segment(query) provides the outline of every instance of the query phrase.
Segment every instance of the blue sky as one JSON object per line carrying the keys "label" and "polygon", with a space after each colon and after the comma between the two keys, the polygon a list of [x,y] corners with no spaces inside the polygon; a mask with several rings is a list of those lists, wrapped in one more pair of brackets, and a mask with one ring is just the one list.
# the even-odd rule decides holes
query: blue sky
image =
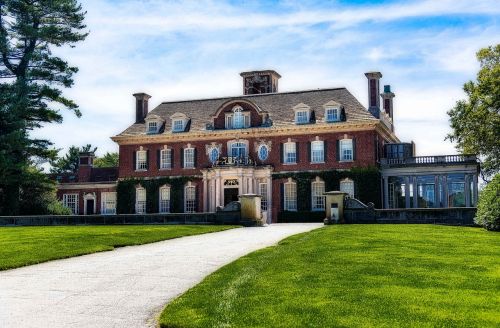
{"label": "blue sky", "polygon": [[240,95],[242,90],[239,72],[260,69],[274,69],[281,74],[280,91],[287,91],[346,86],[366,107],[367,97],[365,72],[377,70],[383,73],[382,84],[390,84],[396,95],[394,108],[396,132],[402,141],[416,141],[418,155],[448,154],[455,153],[453,144],[443,139],[449,131],[447,112],[459,98],[463,98],[462,86],[467,80],[474,79],[479,67],[474,54],[480,48],[500,42],[500,7],[497,1],[484,0],[466,1],[457,0],[421,1],[142,1],[85,0],[82,5],[88,13],[86,22],[90,33],[87,40],[73,48],[55,49],[57,53],[79,68],[74,87],[65,91],[66,95],[75,100],[80,106],[83,116],[78,118],[68,112],[63,123],[47,126],[35,133],[51,139],[57,148],[67,149],[71,145],[92,144],[99,147],[98,154],[119,149],[109,138],[125,129],[134,119],[134,92],[145,92],[151,95],[150,106],[151,110],[162,101]]}

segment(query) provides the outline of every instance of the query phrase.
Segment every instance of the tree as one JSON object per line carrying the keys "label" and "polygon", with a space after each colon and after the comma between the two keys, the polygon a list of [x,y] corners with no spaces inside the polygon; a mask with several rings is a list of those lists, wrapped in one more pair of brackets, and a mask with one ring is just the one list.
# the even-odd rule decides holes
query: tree
{"label": "tree", "polygon": [[488,230],[500,231],[500,174],[496,174],[493,178],[492,181],[487,184],[485,188],[481,191],[477,208],[477,213],[475,218],[475,222],[480,225],[484,227]]}
{"label": "tree", "polygon": [[448,112],[453,133],[448,134],[447,139],[457,142],[457,148],[460,152],[468,154],[478,154],[482,162],[483,179],[487,180],[487,176],[491,176],[500,171],[500,44],[479,50],[477,57],[480,63],[480,69],[477,75],[477,81],[468,81],[463,87],[468,99],[457,101],[455,107]]}
{"label": "tree", "polygon": [[102,168],[109,167],[117,167],[119,163],[119,157],[118,153],[115,152],[111,153],[107,152],[103,157],[97,157],[94,161],[94,167],[98,167]]}
{"label": "tree", "polygon": [[72,67],[63,59],[53,55],[52,48],[67,45],[73,47],[75,43],[84,40],[87,35],[83,22],[85,13],[76,0],[0,0],[0,153],[0,173],[2,178],[0,182],[0,207],[4,214],[15,214],[19,212],[20,198],[25,176],[30,167],[30,158],[55,159],[56,151],[48,148],[51,144],[49,140],[32,138],[29,132],[45,123],[63,122],[59,109],[68,109],[74,112],[77,116],[81,115],[76,104],[62,95],[61,88],[71,87],[73,83],[73,76],[77,71],[77,67]]}
{"label": "tree", "polygon": [[79,152],[94,152],[97,150],[97,146],[92,149],[92,145],[88,144],[79,148],[76,146],[71,146],[65,156],[61,158],[57,158],[57,159],[50,162],[52,168],[50,169],[51,173],[77,173],[79,165]]}

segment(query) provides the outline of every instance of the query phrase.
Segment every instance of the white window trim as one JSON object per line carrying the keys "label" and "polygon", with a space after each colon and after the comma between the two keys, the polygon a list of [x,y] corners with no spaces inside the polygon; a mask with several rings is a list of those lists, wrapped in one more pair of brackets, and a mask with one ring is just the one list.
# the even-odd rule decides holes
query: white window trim
{"label": "white window trim", "polygon": [[[153,121],[148,121],[146,125],[147,125],[147,133],[150,134],[154,134],[158,133],[159,127],[159,122],[155,120]],[[151,129],[152,125],[154,125],[154,129]]]}
{"label": "white window trim", "polygon": [[[339,148],[340,154],[339,159],[340,157],[340,162],[353,162],[354,155],[353,140],[354,139],[341,139],[339,143]],[[350,159],[346,159],[344,156],[344,145],[349,142],[350,142],[351,157]]]}
{"label": "white window trim", "polygon": [[[184,119],[174,119],[172,122],[172,132],[184,132],[186,123]],[[176,129],[177,123],[181,122],[181,128],[177,128]]]}
{"label": "white window trim", "polygon": [[238,143],[240,143],[244,145],[245,146],[245,150],[244,157],[247,157],[249,153],[249,142],[246,140],[233,140],[228,142],[228,157],[233,157],[233,146]]}
{"label": "white window trim", "polygon": [[[79,214],[79,194],[75,193],[71,193],[73,194],[63,194],[63,200],[62,198],[63,206],[64,206],[68,208],[72,211],[72,214],[77,215]],[[75,206],[69,206],[70,201],[69,198],[74,198],[74,200],[71,200],[71,204]]]}
{"label": "white window trim", "polygon": [[[302,109],[304,110],[299,110],[295,111],[295,123],[298,124],[306,124],[310,122],[310,110],[308,110]],[[301,120],[299,123],[299,113],[305,113],[305,121],[302,122]]]}
{"label": "white window trim", "polygon": [[[161,187],[160,186],[159,193],[159,209],[158,207],[159,213],[170,213],[171,199],[171,191],[169,186],[165,185]],[[162,191],[163,191],[166,190],[168,191],[168,199],[162,199]],[[165,204],[166,202],[166,206]]]}
{"label": "white window trim", "polygon": [[[325,191],[325,182],[318,178],[311,183],[311,210],[314,211],[324,211],[325,209],[325,196],[323,195]],[[321,186],[322,184],[322,188],[319,188],[323,192],[317,193],[318,188],[318,186]],[[318,203],[322,203],[322,206],[318,207]],[[318,197],[319,199],[320,197],[319,202],[318,201]]]}
{"label": "white window trim", "polygon": [[[164,147],[164,148],[160,150],[160,170],[170,170],[172,167],[172,149],[170,148]],[[165,153],[165,157],[164,155]]]}
{"label": "white window trim", "polygon": [[[320,140],[316,140],[311,142],[311,155],[310,153],[311,158],[310,159],[311,163],[316,164],[326,163],[325,162],[325,152],[324,141]],[[321,144],[321,148],[322,158],[321,160],[314,160],[314,145],[318,145]]]}
{"label": "white window trim", "polygon": [[[251,122],[250,113],[249,111],[245,111],[241,106],[234,106],[231,112],[229,112],[225,113],[225,128],[228,129],[243,129],[251,127]],[[234,119],[236,115],[236,113],[241,113],[243,122],[242,123],[241,121],[242,125],[237,127],[236,128]]]}
{"label": "white window trim", "polygon": [[[287,142],[283,144],[283,164],[288,165],[292,165],[297,164],[297,150],[296,143],[294,142]],[[287,146],[290,146],[290,148],[293,144],[294,151],[293,153],[295,154],[293,162],[289,161],[288,162],[287,150]],[[291,155],[291,152],[290,153]]]}
{"label": "white window trim", "polygon": [[[348,178],[347,178],[340,181],[340,188],[339,188],[341,192],[347,192],[352,199],[353,197],[354,199],[355,189],[354,181]],[[349,186],[349,188],[346,188],[346,186]]]}
{"label": "white window trim", "polygon": [[265,183],[259,183],[259,194],[261,197],[261,211],[267,211],[268,209],[268,199],[267,195],[268,191],[268,184],[264,182]]}
{"label": "white window trim", "polygon": [[[340,108],[338,107],[326,107],[325,110],[325,122],[329,123],[334,122],[339,122],[340,120]],[[330,111],[331,110],[336,111],[336,119],[332,120],[328,119],[328,111]]]}
{"label": "white window trim", "polygon": [[[297,211],[297,185],[295,181],[291,181],[289,180],[288,182],[284,183],[283,192],[284,193],[283,198],[283,210],[286,211]],[[295,199],[287,199],[287,187],[292,187],[293,185],[295,195]]]}
{"label": "white window trim", "polygon": [[[194,185],[190,182],[187,182],[189,183],[185,185],[184,190],[184,212],[187,213],[195,213],[196,211],[196,186]],[[194,190],[194,198],[192,199],[188,199],[188,190]],[[188,203],[188,202],[192,202],[193,203]]]}
{"label": "white window trim", "polygon": [[[184,169],[194,169],[195,167],[195,148],[193,147],[186,147],[188,148],[184,148],[183,154],[184,158],[183,159]],[[187,161],[188,151],[192,151],[192,161],[189,162]]]}
{"label": "white window trim", "polygon": [[[141,146],[140,150],[137,150],[136,152],[136,156],[135,171],[147,171],[147,164],[148,160],[147,155],[147,150],[143,150]],[[144,156],[144,160],[143,162],[140,158],[142,153]],[[144,164],[144,168],[140,168],[140,163],[142,163]]]}
{"label": "white window trim", "polygon": [[[117,201],[116,196],[117,192],[102,192],[101,195],[101,214],[106,215],[111,215],[116,214],[116,203]],[[108,211],[107,205],[108,203],[114,205],[110,211]],[[110,198],[114,199],[110,201]],[[113,197],[108,197],[112,195]]]}
{"label": "white window trim", "polygon": [[[138,214],[145,214],[146,212],[146,202],[147,200],[146,189],[142,187],[137,187],[136,190],[135,209],[135,213]],[[143,201],[142,198],[140,201],[139,197],[140,193],[143,193],[144,197]]]}

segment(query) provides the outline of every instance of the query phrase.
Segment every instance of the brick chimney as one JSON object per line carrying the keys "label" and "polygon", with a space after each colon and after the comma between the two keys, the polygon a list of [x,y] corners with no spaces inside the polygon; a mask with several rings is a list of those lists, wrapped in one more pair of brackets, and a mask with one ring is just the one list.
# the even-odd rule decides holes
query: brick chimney
{"label": "brick chimney", "polygon": [[151,97],[151,96],[145,93],[136,93],[132,95],[136,98],[136,119],[135,123],[144,123],[144,120],[148,113],[148,101]]}
{"label": "brick chimney", "polygon": [[262,71],[257,71],[243,72],[239,74],[243,79],[243,91],[244,95],[259,94],[270,93],[274,93],[278,92],[278,81],[281,77],[276,71],[272,70],[264,70]]}
{"label": "brick chimney", "polygon": [[380,94],[383,100],[383,108],[386,114],[393,118],[393,99],[395,96],[395,94],[391,92],[391,86],[389,85],[384,85],[384,92]]}
{"label": "brick chimney", "polygon": [[78,182],[88,182],[91,180],[91,176],[93,165],[93,163],[95,156],[94,152],[80,152],[79,155],[78,179]]}
{"label": "brick chimney", "polygon": [[381,72],[368,72],[364,74],[368,80],[368,110],[375,118],[380,118],[380,100],[379,96],[380,90],[379,85],[379,81],[382,76]]}

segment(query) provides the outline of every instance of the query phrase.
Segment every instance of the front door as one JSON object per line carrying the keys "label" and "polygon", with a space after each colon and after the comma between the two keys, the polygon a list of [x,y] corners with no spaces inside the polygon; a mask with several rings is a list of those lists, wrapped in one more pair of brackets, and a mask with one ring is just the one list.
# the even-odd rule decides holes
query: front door
{"label": "front door", "polygon": [[91,215],[94,214],[94,200],[92,199],[87,199],[86,204],[86,213],[87,215]]}
{"label": "front door", "polygon": [[238,201],[238,196],[239,192],[238,188],[225,188],[224,191],[224,206],[233,201]]}

